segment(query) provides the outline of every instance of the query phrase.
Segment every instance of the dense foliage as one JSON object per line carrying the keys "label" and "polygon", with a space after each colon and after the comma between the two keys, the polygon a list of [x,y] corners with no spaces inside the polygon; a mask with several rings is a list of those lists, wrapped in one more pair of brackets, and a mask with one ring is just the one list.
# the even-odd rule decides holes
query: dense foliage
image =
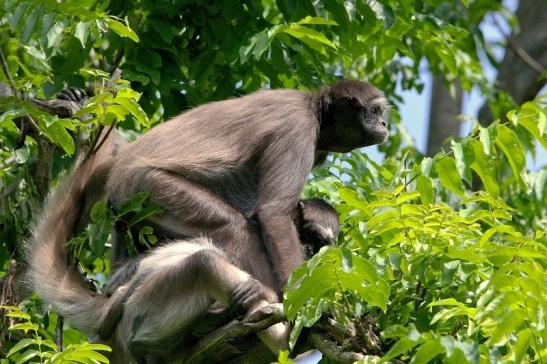
{"label": "dense foliage", "polygon": [[[545,355],[545,327],[546,287],[545,185],[546,171],[525,172],[525,145],[530,145],[535,135],[545,145],[547,140],[540,130],[546,126],[545,100],[526,104],[521,109],[508,113],[511,124],[495,123],[487,128],[476,127],[470,135],[457,142],[453,141],[450,153],[441,152],[433,158],[424,158],[408,148],[400,158],[389,158],[380,166],[359,153],[335,158],[330,166],[331,176],[316,176],[307,189],[309,194],[324,196],[337,203],[343,226],[338,248],[325,249],[292,275],[286,294],[285,306],[288,317],[296,320],[295,337],[301,327],[313,325],[324,311],[328,311],[343,319],[358,322],[362,316],[370,315],[375,318],[385,340],[395,340],[383,361],[408,352],[413,363],[425,363],[433,359],[456,363],[544,361]],[[486,191],[470,191],[471,171],[477,173]]]}
{"label": "dense foliage", "polygon": [[[486,81],[476,54],[490,51],[478,25],[487,12],[503,10],[497,2],[484,0],[448,2],[434,0],[328,1],[226,1],[207,3],[197,1],[7,0],[0,4],[0,81],[16,90],[16,95],[0,97],[0,277],[6,274],[13,260],[21,261],[20,249],[44,195],[51,174],[54,182],[84,144],[93,139],[99,126],[116,124],[129,139],[176,113],[204,102],[245,94],[261,87],[313,88],[341,77],[366,78],[382,89],[394,104],[391,141],[379,147],[385,157],[381,165],[367,157],[366,150],[332,157],[326,166],[316,170],[304,194],[324,197],[335,203],[343,226],[338,246],[323,250],[293,274],[286,291],[285,312],[295,323],[292,344],[303,327],[312,325],[326,312],[361,329],[365,321],[381,332],[382,348],[361,347],[373,361],[397,358],[414,362],[543,362],[547,359],[545,317],[546,300],[546,169],[526,171],[526,157],[547,146],[546,98],[518,106]],[[416,150],[398,119],[396,86],[421,90],[420,67],[424,59],[433,71],[444,75],[448,84],[458,78],[466,90],[478,85],[500,120],[485,128],[476,124],[469,136],[452,142],[450,149],[427,159]],[[0,356],[3,362],[104,362],[103,347],[85,344],[86,337],[67,327],[64,332],[65,351],[54,355],[56,315],[45,312],[38,297],[32,297],[19,308],[8,308],[3,324],[11,324],[10,336],[0,329]],[[138,196],[114,215],[102,202],[93,209],[94,224],[70,243],[84,270],[103,283],[108,270],[108,227],[125,213],[139,211],[138,219],[159,211],[143,205],[146,196]],[[26,100],[31,97],[47,100],[66,86],[93,86],[95,93],[78,116],[87,115],[86,120],[61,118],[39,110]],[[144,228],[139,239],[148,244],[156,243],[150,228]],[[32,130],[21,144],[21,129],[25,123]],[[109,79],[116,68],[122,69],[121,81]]]}

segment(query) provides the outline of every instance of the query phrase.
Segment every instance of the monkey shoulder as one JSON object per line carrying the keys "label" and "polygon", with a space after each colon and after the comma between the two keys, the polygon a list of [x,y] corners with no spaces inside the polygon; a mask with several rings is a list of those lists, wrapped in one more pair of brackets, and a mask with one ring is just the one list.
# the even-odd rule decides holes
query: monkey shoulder
{"label": "monkey shoulder", "polygon": [[184,112],[166,123],[160,125],[161,128],[170,128],[174,130],[194,130],[197,126],[199,131],[194,134],[207,135],[207,131],[212,130],[217,136],[225,138],[227,134],[244,133],[247,137],[265,132],[271,133],[272,129],[282,133],[286,129],[291,129],[295,126],[304,126],[312,128],[318,126],[311,104],[310,95],[301,91],[288,89],[275,89],[271,90],[261,90],[241,97],[207,103],[196,107]]}

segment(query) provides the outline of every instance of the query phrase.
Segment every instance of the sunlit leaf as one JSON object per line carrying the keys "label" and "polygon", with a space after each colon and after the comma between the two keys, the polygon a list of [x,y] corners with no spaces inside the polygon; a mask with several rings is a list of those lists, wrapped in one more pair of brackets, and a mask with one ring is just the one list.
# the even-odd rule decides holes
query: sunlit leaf
{"label": "sunlit leaf", "polygon": [[449,190],[453,192],[462,198],[465,198],[463,183],[457,171],[456,165],[454,159],[450,157],[444,157],[436,160],[435,164],[435,168],[442,184]]}

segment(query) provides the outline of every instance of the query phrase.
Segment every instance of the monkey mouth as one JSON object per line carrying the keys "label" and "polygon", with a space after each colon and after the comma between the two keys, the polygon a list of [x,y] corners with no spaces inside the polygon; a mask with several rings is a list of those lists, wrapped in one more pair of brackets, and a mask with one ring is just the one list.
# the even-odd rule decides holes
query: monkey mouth
{"label": "monkey mouth", "polygon": [[367,134],[368,138],[367,142],[365,146],[369,146],[377,144],[381,144],[387,141],[389,136],[389,131],[386,122],[381,122],[374,127],[369,130]]}

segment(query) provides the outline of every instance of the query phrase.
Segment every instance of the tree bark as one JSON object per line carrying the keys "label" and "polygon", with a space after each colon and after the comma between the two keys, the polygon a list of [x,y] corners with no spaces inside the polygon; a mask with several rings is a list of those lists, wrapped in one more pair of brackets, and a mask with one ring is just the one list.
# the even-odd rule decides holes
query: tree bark
{"label": "tree bark", "polygon": [[461,113],[462,97],[463,92],[460,82],[456,81],[453,85],[455,89],[455,98],[450,93],[448,87],[444,84],[444,80],[442,76],[434,76],[430,106],[430,112],[428,132],[427,155],[432,156],[438,152],[445,144],[446,140],[451,137],[458,136],[460,131],[460,123],[456,117]]}
{"label": "tree bark", "polygon": [[[541,78],[541,73],[546,71],[547,67],[547,6],[544,0],[520,0],[516,14],[520,27],[520,32],[515,28],[507,39],[506,52],[499,67],[496,82],[498,88],[508,93],[513,99],[519,105],[534,98],[545,85],[545,79]],[[481,108],[478,116],[481,123],[488,126],[495,118],[486,102]]]}

